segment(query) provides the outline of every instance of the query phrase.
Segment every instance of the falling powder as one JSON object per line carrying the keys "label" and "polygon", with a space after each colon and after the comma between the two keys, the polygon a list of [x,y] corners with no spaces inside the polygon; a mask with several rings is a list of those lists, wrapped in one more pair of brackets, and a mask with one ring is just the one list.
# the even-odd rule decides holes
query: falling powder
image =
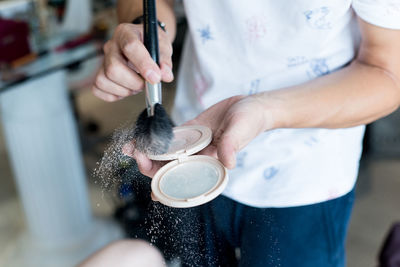
{"label": "falling powder", "polygon": [[[146,233],[146,237],[136,236],[146,239],[160,249],[168,260],[180,259],[182,261],[192,263],[187,266],[198,266],[203,258],[204,251],[197,249],[203,241],[200,233],[202,228],[199,217],[199,210],[195,208],[189,209],[181,209],[171,208],[150,200],[150,178],[144,176],[140,173],[134,160],[126,156],[121,152],[124,145],[133,140],[134,128],[130,122],[115,131],[111,139],[110,143],[105,150],[103,156],[93,174],[96,183],[100,185],[103,191],[107,191],[109,193],[116,194],[121,183],[128,183],[132,184],[140,199],[148,198],[147,210],[143,225],[140,225]],[[136,237],[133,233],[132,237]]]}
{"label": "falling powder", "polygon": [[[183,209],[167,207],[157,202],[150,201],[150,179],[144,176],[140,173],[134,160],[122,154],[122,149],[125,144],[132,141],[134,132],[134,128],[131,123],[120,128],[114,132],[110,143],[106,149],[102,158],[94,172],[95,182],[101,186],[103,191],[114,193],[118,192],[118,186],[122,183],[128,183],[132,184],[139,200],[148,199],[145,217],[140,227],[145,233],[145,237],[132,234],[130,236],[146,239],[160,249],[168,261],[179,259],[178,260],[185,263],[185,266],[216,266],[214,259],[205,257],[206,253],[204,243],[211,241],[204,239],[203,231],[209,226],[205,225],[202,218],[206,212],[203,210],[204,206]],[[271,246],[275,248],[275,253],[280,254],[276,249],[277,245],[277,240],[271,240]],[[280,266],[279,262],[274,262],[275,266]]]}

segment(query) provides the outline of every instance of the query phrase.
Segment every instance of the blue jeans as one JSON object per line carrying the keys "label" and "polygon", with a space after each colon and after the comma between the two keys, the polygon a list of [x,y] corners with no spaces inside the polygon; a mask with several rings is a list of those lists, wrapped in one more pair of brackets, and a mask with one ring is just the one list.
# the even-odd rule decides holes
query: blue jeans
{"label": "blue jeans", "polygon": [[255,208],[241,204],[223,196],[217,198],[211,202],[196,208],[188,209],[169,209],[169,216],[171,225],[166,227],[173,238],[169,248],[174,250],[175,256],[179,256],[184,266],[222,266],[265,267],[269,266],[292,267],[334,267],[345,266],[345,245],[347,229],[354,200],[354,190],[346,195],[339,198],[316,204],[289,208]]}

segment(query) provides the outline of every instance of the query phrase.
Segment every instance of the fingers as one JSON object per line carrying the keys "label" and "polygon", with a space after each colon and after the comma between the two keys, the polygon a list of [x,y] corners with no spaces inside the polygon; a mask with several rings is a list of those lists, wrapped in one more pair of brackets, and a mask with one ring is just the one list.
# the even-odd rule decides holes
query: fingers
{"label": "fingers", "polygon": [[113,42],[110,41],[105,44],[104,49],[105,52],[104,63],[97,74],[92,89],[94,95],[108,102],[112,102],[123,98],[130,95],[136,94],[141,91],[144,85],[143,79],[133,70],[127,66],[127,61],[122,56]]}
{"label": "fingers", "polygon": [[152,178],[157,172],[165,163],[157,161],[153,161],[149,159],[146,155],[142,153],[137,150],[135,150],[134,157],[135,158],[139,168],[140,172],[146,176]]}
{"label": "fingers", "polygon": [[105,92],[95,86],[92,86],[92,93],[97,97],[107,102],[113,102],[121,99],[122,97],[113,94],[107,93]]}
{"label": "fingers", "polygon": [[134,156],[134,152],[135,148],[133,143],[131,142],[124,144],[122,148],[122,153],[125,155],[133,158]]}
{"label": "fingers", "polygon": [[153,178],[156,173],[164,164],[160,162],[150,160],[146,155],[138,151],[134,148],[134,144],[132,142],[125,144],[122,148],[122,153],[135,159],[138,166],[140,172],[144,175]]}
{"label": "fingers", "polygon": [[213,157],[219,160],[225,167],[229,169],[233,169],[235,167],[236,163],[236,151],[233,140],[231,137],[227,136],[221,136],[221,138],[217,138],[213,142],[213,143],[208,146],[198,153],[200,155],[205,155]]}
{"label": "fingers", "polygon": [[217,151],[217,147],[213,144],[211,144],[198,153],[196,154],[201,155],[205,155],[213,157],[217,159],[218,159]]}
{"label": "fingers", "polygon": [[170,82],[174,79],[172,68],[172,45],[166,33],[162,31],[159,32],[160,67],[154,62],[144,45],[142,39],[143,26],[125,23],[117,27],[111,40],[104,45],[104,62],[102,67],[98,73],[92,91],[98,97],[109,102],[115,101],[127,96],[140,92],[144,88],[144,83],[143,79],[153,84],[161,81]]}
{"label": "fingers", "polygon": [[237,150],[235,147],[234,143],[234,139],[229,136],[223,135],[220,140],[218,144],[217,152],[218,158],[221,162],[226,168],[231,169],[235,168],[236,164],[236,154]]}
{"label": "fingers", "polygon": [[153,162],[144,154],[136,150],[134,152],[133,158],[134,157],[138,165],[140,172],[147,176],[151,177],[155,175],[153,174],[152,176],[151,173],[150,173],[153,167]]}
{"label": "fingers", "polygon": [[171,73],[168,68],[162,66],[163,64],[172,67],[171,57],[172,53],[172,47],[164,33],[160,33],[159,36],[160,61],[161,65],[164,69],[162,71],[159,67],[152,59],[149,54],[142,41],[142,25],[124,24],[120,24],[116,30],[116,41],[122,54],[132,63],[144,79],[151,83],[159,83],[164,77],[167,81],[171,81],[172,70]]}
{"label": "fingers", "polygon": [[135,159],[138,165],[140,172],[147,176],[152,177],[151,173],[150,173],[153,167],[152,161],[149,159],[142,153],[136,150],[135,149],[133,142],[129,142],[122,147],[122,153],[126,155]]}
{"label": "fingers", "polygon": [[172,69],[169,65],[165,63],[161,63],[162,80],[165,82],[172,82],[174,78],[174,76],[172,70]]}
{"label": "fingers", "polygon": [[143,78],[138,75],[135,70],[129,67],[128,62],[120,53],[117,46],[112,42],[107,45],[106,44],[108,53],[104,56],[103,73],[104,77],[109,80],[136,93],[140,92],[144,86]]}
{"label": "fingers", "polygon": [[101,68],[98,73],[95,82],[93,86],[94,87],[103,92],[107,94],[109,94],[121,97],[125,97],[131,95],[136,94],[140,91],[138,90],[131,90],[114,82],[107,77],[104,72],[104,68]]}
{"label": "fingers", "polygon": [[174,78],[172,70],[172,55],[173,51],[172,44],[169,38],[165,32],[161,31],[159,31],[159,40],[160,60],[160,64],[162,79],[165,82],[171,82]]}

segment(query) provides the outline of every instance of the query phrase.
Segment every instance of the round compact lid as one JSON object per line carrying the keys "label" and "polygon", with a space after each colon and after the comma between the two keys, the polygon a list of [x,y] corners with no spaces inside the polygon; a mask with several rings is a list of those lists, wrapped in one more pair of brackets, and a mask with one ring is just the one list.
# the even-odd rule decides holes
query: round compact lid
{"label": "round compact lid", "polygon": [[149,159],[160,161],[166,161],[170,160],[177,159],[182,156],[186,155],[186,156],[194,154],[200,151],[210,144],[212,139],[212,131],[208,127],[199,125],[192,125],[188,126],[184,126],[174,127],[173,130],[174,137],[167,152],[165,154],[157,155],[147,155]]}
{"label": "round compact lid", "polygon": [[228,180],[228,176],[227,169],[216,159],[210,156],[198,155],[181,158],[170,162],[162,167],[154,176],[151,183],[153,199],[160,202],[165,205],[178,208],[186,208],[200,205],[210,201],[218,196],[226,187]]}

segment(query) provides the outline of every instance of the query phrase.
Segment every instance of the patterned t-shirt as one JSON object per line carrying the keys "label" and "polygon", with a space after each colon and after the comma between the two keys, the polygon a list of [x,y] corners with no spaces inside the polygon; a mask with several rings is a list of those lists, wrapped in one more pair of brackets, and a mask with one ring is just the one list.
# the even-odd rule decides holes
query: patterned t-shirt
{"label": "patterned t-shirt", "polygon": [[[355,13],[369,23],[382,27],[400,29],[400,0],[254,0],[250,1],[230,0],[185,0],[184,4],[189,26],[189,33],[186,40],[178,81],[178,88],[173,116],[178,123],[191,119],[210,106],[223,99],[240,94],[251,94],[296,85],[340,69],[354,58],[359,42],[359,32]],[[277,129],[263,133],[237,154],[237,167],[229,172],[230,180],[224,194],[229,197],[247,205],[258,207],[285,207],[317,203],[344,195],[353,188],[356,180],[362,145],[364,126],[342,129]]]}

